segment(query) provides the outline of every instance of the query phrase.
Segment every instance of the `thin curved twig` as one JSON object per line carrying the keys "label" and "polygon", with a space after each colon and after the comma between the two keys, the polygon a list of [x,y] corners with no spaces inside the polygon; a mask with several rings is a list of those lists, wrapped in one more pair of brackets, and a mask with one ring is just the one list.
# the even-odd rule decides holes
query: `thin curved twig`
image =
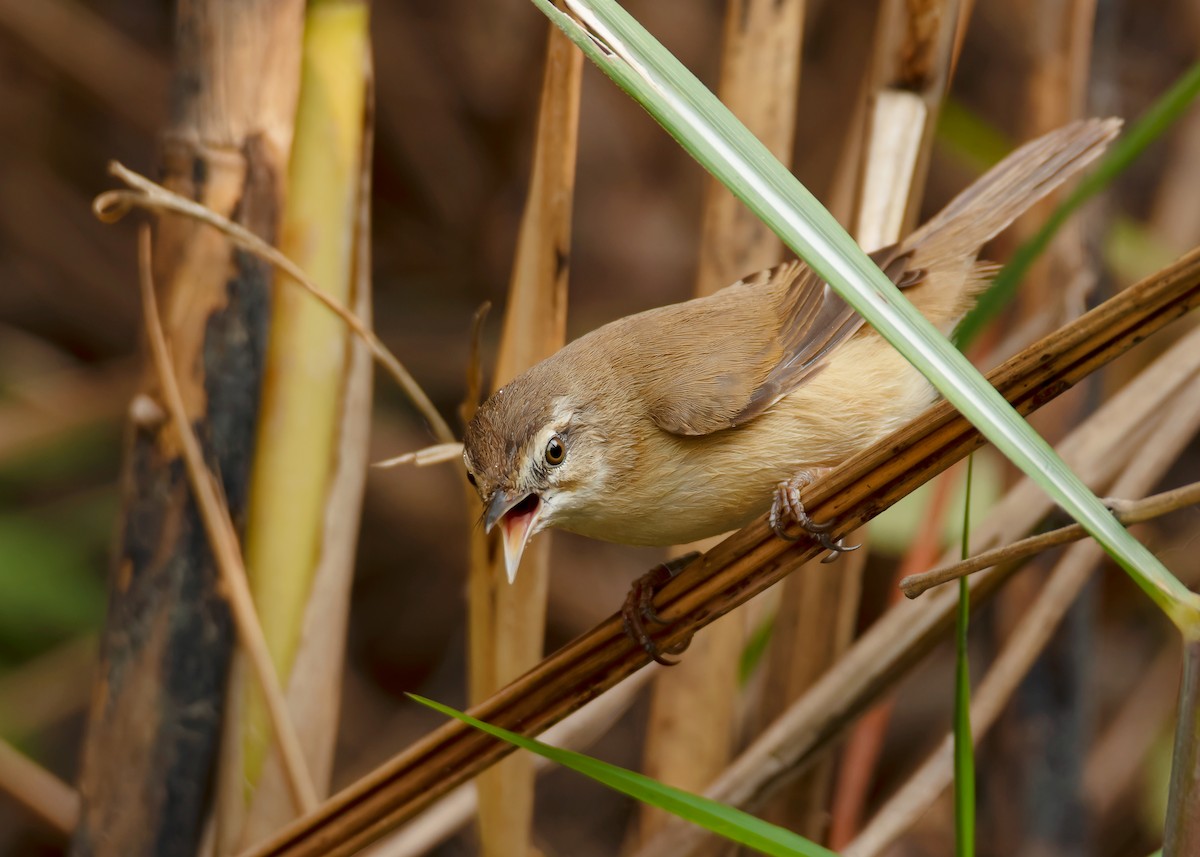
{"label": "thin curved twig", "polygon": [[135,207],[157,212],[170,212],[191,218],[211,226],[225,235],[235,244],[267,262],[284,273],[341,319],[367,346],[375,358],[397,382],[424,418],[439,442],[452,443],[456,438],[427,395],[403,365],[382,343],[371,329],[340,301],[330,296],[313,283],[295,263],[255,234],[201,204],[181,196],[133,171],[116,161],[109,163],[109,172],[133,189],[102,192],[93,202],[93,213],[104,223],[114,223]]}

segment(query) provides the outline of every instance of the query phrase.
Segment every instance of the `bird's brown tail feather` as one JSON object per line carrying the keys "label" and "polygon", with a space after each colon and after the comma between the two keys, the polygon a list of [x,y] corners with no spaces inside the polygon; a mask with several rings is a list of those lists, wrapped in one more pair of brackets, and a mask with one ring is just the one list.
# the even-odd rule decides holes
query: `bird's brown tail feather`
{"label": "bird's brown tail feather", "polygon": [[1021,146],[950,202],[939,213],[900,243],[904,251],[912,253],[912,266],[927,270],[929,276],[910,296],[926,316],[945,332],[954,326],[986,285],[993,266],[977,266],[974,260],[982,245],[1009,226],[1016,218],[1099,157],[1122,126],[1119,118],[1076,121]]}
{"label": "bird's brown tail feather", "polygon": [[1097,159],[1120,130],[1121,119],[1110,118],[1076,121],[1021,146],[956,197],[936,215],[912,234],[904,243],[908,246],[950,257],[974,256],[983,244],[995,236],[1036,203]]}

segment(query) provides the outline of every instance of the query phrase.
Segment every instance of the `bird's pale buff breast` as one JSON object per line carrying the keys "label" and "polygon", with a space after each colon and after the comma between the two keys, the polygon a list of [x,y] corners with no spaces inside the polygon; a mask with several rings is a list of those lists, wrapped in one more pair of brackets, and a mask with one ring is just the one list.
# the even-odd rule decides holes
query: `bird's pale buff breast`
{"label": "bird's pale buff breast", "polygon": [[639,427],[640,436],[625,447],[631,458],[612,488],[556,525],[589,537],[632,544],[667,545],[687,543],[739,528],[769,509],[776,485],[804,470],[834,466],[919,414],[934,398],[930,385],[896,351],[865,329],[840,348],[822,371],[749,424],[699,437],[683,437],[665,433],[646,420]]}

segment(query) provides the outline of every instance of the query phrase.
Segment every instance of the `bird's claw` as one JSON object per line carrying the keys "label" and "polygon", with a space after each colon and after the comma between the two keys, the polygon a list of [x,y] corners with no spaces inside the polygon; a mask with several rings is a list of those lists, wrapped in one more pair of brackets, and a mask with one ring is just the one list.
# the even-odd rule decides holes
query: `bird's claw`
{"label": "bird's claw", "polygon": [[[789,480],[779,483],[776,490],[769,517],[770,525],[777,536],[788,541],[795,541],[806,535],[829,552],[820,562],[827,563],[834,561],[839,554],[860,549],[861,544],[847,546],[842,539],[833,539],[829,534],[833,527],[833,522],[817,523],[808,516],[800,497],[800,491],[814,481],[816,475],[809,471],[804,471]],[[802,534],[790,535],[786,529],[794,521],[802,530]]]}
{"label": "bird's claw", "polygon": [[669,562],[660,564],[636,580],[632,584],[621,611],[625,632],[644,649],[656,663],[666,666],[679,664],[679,659],[666,657],[682,653],[690,643],[690,638],[665,650],[659,647],[646,628],[647,624],[665,626],[670,623],[663,619],[654,607],[653,599],[657,591],[698,555],[694,552]]}

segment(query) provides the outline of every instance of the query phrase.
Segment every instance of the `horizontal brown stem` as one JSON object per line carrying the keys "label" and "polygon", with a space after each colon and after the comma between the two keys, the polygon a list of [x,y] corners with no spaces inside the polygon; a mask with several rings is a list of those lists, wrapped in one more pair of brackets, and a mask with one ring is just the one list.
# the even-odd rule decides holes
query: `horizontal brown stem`
{"label": "horizontal brown stem", "polygon": [[[347,855],[372,842],[510,751],[509,747],[454,720],[435,731],[251,852],[254,856]],[[1200,253],[1200,249],[1134,286],[1003,364],[988,379],[1022,413],[1030,413],[1200,303]],[[834,521],[834,536],[845,535],[983,443],[977,431],[944,401],[903,429],[860,454],[809,488],[803,500],[817,521]],[[646,653],[628,638],[615,614],[470,711],[478,718],[530,735],[540,732],[646,664]],[[775,537],[765,519],[760,519],[698,558],[664,588],[657,601],[658,612],[672,623],[658,641],[667,648],[769,587],[822,550],[807,539],[790,543]]]}

